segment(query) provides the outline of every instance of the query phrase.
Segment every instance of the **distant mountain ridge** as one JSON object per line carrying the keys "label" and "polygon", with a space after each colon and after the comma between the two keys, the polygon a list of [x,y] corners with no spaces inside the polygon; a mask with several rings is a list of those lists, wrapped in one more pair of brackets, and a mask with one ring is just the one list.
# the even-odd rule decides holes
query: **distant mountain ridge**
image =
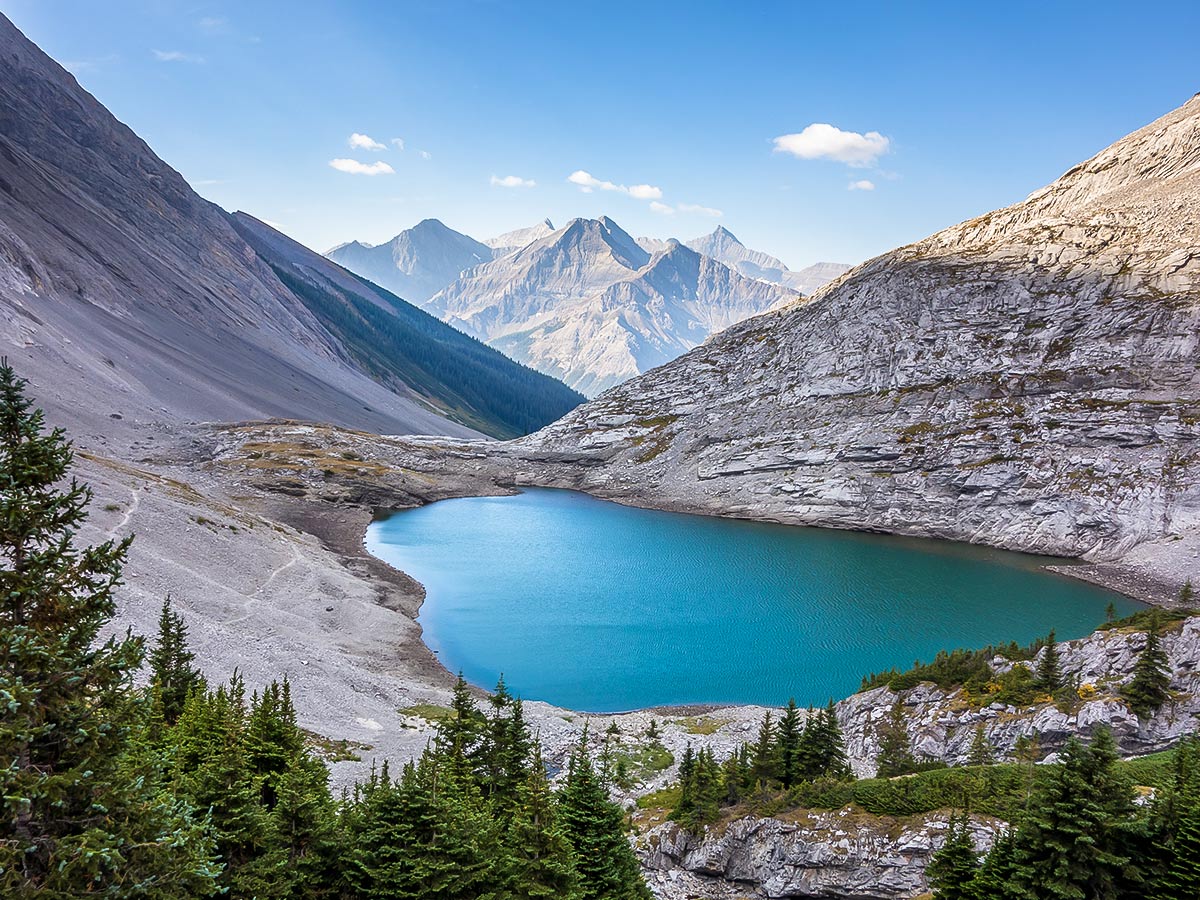
{"label": "distant mountain ridge", "polygon": [[594,395],[626,379],[661,364],[698,345],[717,330],[800,295],[785,288],[741,276],[723,264],[696,253],[674,240],[653,256],[607,216],[596,220],[576,219],[551,234],[490,263],[471,269],[429,301],[428,308],[444,319],[539,370],[555,375],[585,394]]}
{"label": "distant mountain ridge", "polygon": [[425,219],[382,244],[374,245],[353,241],[341,245],[325,253],[327,257],[410,302],[419,304],[426,301],[465,270],[492,259],[495,253],[491,247],[450,228],[436,219]]}
{"label": "distant mountain ridge", "polygon": [[516,229],[488,239],[483,242],[494,250],[496,255],[504,255],[519,249],[554,232],[556,228],[548,217],[540,223],[529,227]]}
{"label": "distant mountain ridge", "polygon": [[[270,256],[249,245],[226,212],[195,194],[185,181],[4,17],[0,18],[0,349],[32,384],[39,404],[84,439],[110,440],[118,422],[161,423],[283,417],[328,422],[377,432],[509,436],[552,420],[580,399],[563,386],[546,388],[545,379],[478,346],[432,319],[402,360],[373,360],[347,343],[349,334],[281,280]],[[509,385],[527,383],[544,396],[520,412],[512,402],[490,407],[468,396],[468,385],[491,378]],[[380,333],[419,313],[394,298],[379,301]],[[396,367],[424,357],[422,372],[410,383]],[[288,241],[260,223],[265,245]]]}
{"label": "distant mountain ridge", "polygon": [[746,276],[784,285],[805,294],[811,293],[848,271],[852,266],[839,263],[821,262],[797,271],[792,271],[780,260],[768,254],[746,248],[731,231],[719,225],[712,233],[687,242],[688,247],[727,264]]}

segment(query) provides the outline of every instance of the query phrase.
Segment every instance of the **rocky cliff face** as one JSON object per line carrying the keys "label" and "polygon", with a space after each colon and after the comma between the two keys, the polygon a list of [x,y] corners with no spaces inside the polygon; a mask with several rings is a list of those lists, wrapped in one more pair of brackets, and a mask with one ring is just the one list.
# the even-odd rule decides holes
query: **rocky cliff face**
{"label": "rocky cliff face", "polygon": [[[947,816],[938,813],[901,820],[869,815],[846,809],[833,812],[806,812],[787,819],[761,819],[748,817],[694,836],[670,822],[655,828],[638,838],[637,848],[649,884],[657,897],[672,900],[690,898],[858,898],[873,900],[916,897],[929,889],[924,870],[933,854],[944,844],[948,825]],[[978,852],[989,850],[1003,826],[999,821],[982,817],[971,818],[973,840]]]}
{"label": "rocky cliff face", "polygon": [[964,223],[861,265],[807,302],[737,324],[678,360],[621,386],[527,440],[525,450],[550,458],[565,451],[590,464],[562,474],[559,483],[619,498],[689,510],[984,542],[1013,549],[1121,560],[1146,542],[1194,550],[1200,513],[1200,107],[1200,96],[1082,164],[1022,203]]}
{"label": "rocky cliff face", "polygon": [[751,279],[674,241],[651,255],[610,219],[576,219],[563,228],[489,264],[471,270],[430,300],[428,307],[445,320],[486,341],[521,362],[559,378],[584,393],[592,396],[622,381],[672,359],[703,342],[712,332],[799,296],[787,289]]}
{"label": "rocky cliff face", "polygon": [[[1064,675],[1080,682],[1079,701],[1066,709],[1049,702],[1023,708],[994,703],[970,703],[960,690],[947,691],[927,683],[897,694],[885,687],[853,695],[836,705],[851,765],[858,777],[875,776],[881,728],[896,701],[904,708],[906,728],[914,753],[957,765],[966,763],[977,727],[981,725],[997,759],[1011,761],[1019,737],[1036,737],[1043,755],[1050,760],[1072,735],[1088,740],[1099,726],[1110,729],[1123,754],[1138,755],[1165,749],[1197,730],[1200,720],[1200,618],[1194,617],[1163,637],[1162,645],[1170,660],[1172,699],[1151,716],[1140,720],[1119,696],[1120,688],[1132,678],[1134,665],[1147,637],[1142,631],[1097,631],[1086,638],[1059,645]],[[999,673],[1013,665],[998,657],[992,665]]]}

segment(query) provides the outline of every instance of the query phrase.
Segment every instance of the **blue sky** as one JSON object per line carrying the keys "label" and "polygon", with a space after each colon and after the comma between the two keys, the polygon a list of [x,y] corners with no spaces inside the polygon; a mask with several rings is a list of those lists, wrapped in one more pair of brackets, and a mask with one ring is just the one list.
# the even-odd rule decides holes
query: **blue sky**
{"label": "blue sky", "polygon": [[[0,9],[210,199],[226,208],[247,210],[317,250],[354,237],[377,243],[428,216],[480,238],[541,220],[608,214],[634,235],[694,237],[722,223],[753,248],[773,253],[795,268],[820,260],[855,262],[1022,197],[1124,134],[1181,104],[1200,89],[1200,3],[928,3],[482,2],[207,2],[203,0],[0,0]],[[384,148],[350,147],[353,134],[366,136]],[[342,171],[362,166],[383,172],[374,176]]]}

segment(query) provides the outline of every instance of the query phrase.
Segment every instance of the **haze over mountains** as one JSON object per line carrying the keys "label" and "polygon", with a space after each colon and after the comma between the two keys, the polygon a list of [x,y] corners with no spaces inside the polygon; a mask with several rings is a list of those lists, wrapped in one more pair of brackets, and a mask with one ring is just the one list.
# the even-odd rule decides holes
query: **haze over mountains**
{"label": "haze over mountains", "polygon": [[[339,297],[320,309],[282,282],[273,260],[251,248],[224,211],[195,194],[182,178],[0,15],[0,40],[5,76],[0,82],[0,306],[0,340],[20,373],[32,379],[41,403],[100,434],[123,417],[146,421],[219,420],[279,416],[313,419],[381,431],[514,436],[555,418],[580,400],[577,394],[513,363],[393,297],[362,287],[387,328],[405,320],[428,340],[390,349],[389,360],[377,359],[368,346],[353,347],[348,273],[294,244],[289,263],[304,266],[303,279],[318,278]],[[489,380],[518,386],[522,411],[493,393],[484,401],[470,386]],[[408,378],[396,367],[412,362]]]}
{"label": "haze over mountains", "polygon": [[[426,308],[454,326],[491,344],[515,359],[562,380],[590,397],[682,354],[726,326],[777,305],[799,300],[801,282],[811,291],[848,268],[828,262],[796,274],[772,256],[747,249],[724,228],[684,245],[674,240],[634,239],[609,218],[594,220],[577,219],[556,230],[550,220],[486,240],[494,258],[484,261],[479,242],[427,220],[375,249],[355,242],[332,249],[327,256],[352,270],[405,296],[420,297]],[[428,293],[438,277],[445,278],[456,263],[462,268],[434,293]]]}

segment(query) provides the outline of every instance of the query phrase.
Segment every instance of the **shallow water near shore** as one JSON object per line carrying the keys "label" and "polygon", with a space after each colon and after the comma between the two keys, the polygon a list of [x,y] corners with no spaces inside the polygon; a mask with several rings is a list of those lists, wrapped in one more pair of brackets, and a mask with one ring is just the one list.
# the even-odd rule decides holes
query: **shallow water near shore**
{"label": "shallow water near shore", "polygon": [[1135,601],[1093,585],[1042,570],[1048,559],[958,543],[759,523],[631,508],[567,490],[529,489],[516,496],[453,499],[397,513],[369,526],[367,550],[425,584],[428,594],[419,616],[426,641],[447,668],[488,689],[502,673],[512,693],[581,711],[609,712],[660,705],[701,704],[819,704],[855,692],[864,674],[931,659],[938,650],[1036,639],[1054,627],[1060,640],[1083,636],[1103,621],[1110,600],[1122,617],[1141,607]]}

